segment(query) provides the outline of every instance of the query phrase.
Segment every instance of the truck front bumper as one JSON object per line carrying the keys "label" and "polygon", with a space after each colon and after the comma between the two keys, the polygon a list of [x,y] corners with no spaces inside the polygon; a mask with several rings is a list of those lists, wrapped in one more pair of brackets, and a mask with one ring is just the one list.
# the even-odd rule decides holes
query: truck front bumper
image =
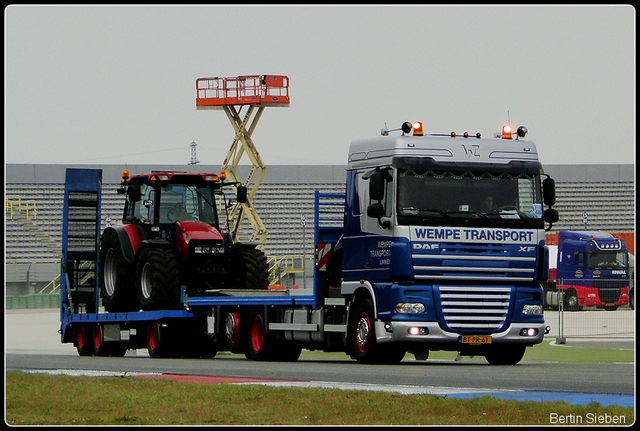
{"label": "truck front bumper", "polygon": [[[436,322],[420,322],[376,321],[376,338],[378,343],[398,342],[403,343],[424,343],[427,350],[429,343],[459,343],[460,338],[460,334],[443,330]],[[491,336],[491,342],[503,344],[511,343],[537,344],[542,342],[545,334],[545,323],[513,323],[503,331],[490,334],[482,334]]]}

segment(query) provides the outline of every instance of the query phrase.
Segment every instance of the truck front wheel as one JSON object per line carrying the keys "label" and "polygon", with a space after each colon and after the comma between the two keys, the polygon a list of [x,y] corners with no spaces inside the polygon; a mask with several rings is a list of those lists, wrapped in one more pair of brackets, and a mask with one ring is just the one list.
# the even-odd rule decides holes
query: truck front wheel
{"label": "truck front wheel", "polygon": [[351,346],[351,356],[361,363],[378,363],[391,364],[400,362],[407,351],[393,344],[381,345],[376,342],[376,338],[374,322],[373,304],[371,300],[367,298],[356,303],[352,317],[350,327],[351,334],[349,338]]}
{"label": "truck front wheel", "polygon": [[524,355],[526,350],[526,346],[511,345],[513,346],[495,347],[492,352],[485,355],[486,360],[492,365],[515,365],[520,362]]}

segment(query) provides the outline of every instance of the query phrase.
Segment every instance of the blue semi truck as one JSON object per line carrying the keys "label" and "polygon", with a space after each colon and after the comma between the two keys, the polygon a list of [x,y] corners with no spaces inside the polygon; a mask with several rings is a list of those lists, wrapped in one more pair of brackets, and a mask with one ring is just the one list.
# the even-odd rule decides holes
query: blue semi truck
{"label": "blue semi truck", "polygon": [[[235,244],[226,230],[223,214],[215,212],[230,205],[213,205],[211,195],[226,202],[224,178],[211,174],[154,173],[123,178],[122,193],[126,195],[123,225],[100,232],[101,170],[71,169],[67,171],[63,223],[63,250],[61,286],[61,342],[74,344],[79,354],[122,356],[129,349],[147,348],[151,357],[215,356],[220,349],[240,353],[253,360],[297,361],[302,349],[344,352],[361,363],[397,363],[409,352],[424,360],[432,350],[458,351],[461,355],[485,356],[489,364],[517,364],[528,347],[542,342],[545,332],[542,282],[548,278],[548,250],[545,244],[545,225],[557,222],[554,181],[543,172],[534,143],[524,139],[528,131],[522,126],[514,133],[509,127],[489,138],[466,133],[424,134],[421,123],[405,123],[397,130],[382,129],[382,136],[354,141],[350,147],[344,195],[316,193],[314,215],[316,263],[312,290],[266,290],[260,254],[255,244]],[[242,199],[243,185],[235,184],[238,202]],[[181,203],[181,217],[174,206]]]}

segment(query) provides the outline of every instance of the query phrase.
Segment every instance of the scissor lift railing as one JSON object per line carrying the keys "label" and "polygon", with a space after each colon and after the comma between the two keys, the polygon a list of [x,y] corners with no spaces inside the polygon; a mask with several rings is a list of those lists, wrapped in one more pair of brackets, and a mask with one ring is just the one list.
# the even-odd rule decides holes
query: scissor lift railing
{"label": "scissor lift railing", "polygon": [[[200,78],[196,80],[196,106],[197,110],[221,109],[225,112],[235,131],[234,139],[221,168],[226,172],[228,180],[240,183],[247,187],[247,202],[234,207],[230,216],[235,223],[231,232],[233,239],[237,240],[238,230],[246,216],[253,229],[250,241],[257,241],[260,245],[264,244],[268,233],[252,203],[254,197],[267,169],[258,152],[251,137],[266,106],[289,107],[289,80],[287,76],[273,75],[248,75],[229,78]],[[244,182],[238,177],[237,168],[245,153],[253,166]],[[241,116],[241,111],[244,106],[248,106],[246,112]]]}

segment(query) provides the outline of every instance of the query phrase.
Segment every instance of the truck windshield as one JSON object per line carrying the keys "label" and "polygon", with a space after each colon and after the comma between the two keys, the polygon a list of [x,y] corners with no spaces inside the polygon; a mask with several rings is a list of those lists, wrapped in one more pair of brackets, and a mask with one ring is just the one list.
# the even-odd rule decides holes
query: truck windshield
{"label": "truck windshield", "polygon": [[398,169],[397,178],[397,213],[398,223],[402,225],[447,226],[478,226],[544,229],[539,176],[525,173],[500,173],[463,171]]}
{"label": "truck windshield", "polygon": [[628,268],[628,254],[624,251],[612,252],[614,251],[600,251],[596,252],[590,252],[588,255],[588,269],[592,270],[613,269],[620,270]]}

